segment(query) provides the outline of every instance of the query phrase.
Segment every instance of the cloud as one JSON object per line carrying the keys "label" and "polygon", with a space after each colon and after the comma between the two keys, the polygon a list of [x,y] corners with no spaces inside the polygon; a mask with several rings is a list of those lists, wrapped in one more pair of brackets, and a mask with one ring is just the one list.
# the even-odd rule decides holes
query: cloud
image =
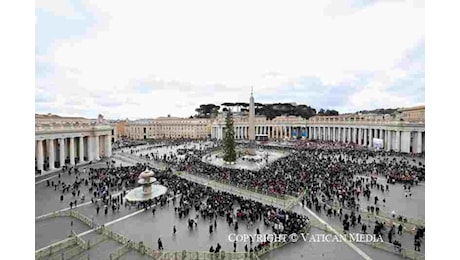
{"label": "cloud", "polygon": [[378,104],[386,107],[395,105],[402,106],[422,98],[411,98],[410,89],[424,90],[424,80],[417,80],[417,74],[424,73],[424,10],[419,1],[309,1],[306,7],[303,1],[295,1],[290,5],[267,2],[239,2],[246,7],[241,9],[237,2],[218,4],[212,1],[185,2],[179,10],[175,4],[168,2],[140,1],[135,5],[128,5],[124,2],[83,0],[73,11],[85,15],[80,27],[77,23],[50,23],[36,27],[37,33],[36,49],[40,51],[35,59],[40,59],[36,85],[57,96],[57,107],[71,106],[70,96],[86,101],[86,106],[116,117],[144,118],[170,114],[178,116],[192,115],[195,108],[204,103],[214,103],[248,101],[251,86],[254,86],[256,99],[261,102],[292,102],[313,104],[317,107],[328,107],[345,111],[368,109]]}
{"label": "cloud", "polygon": [[55,96],[51,93],[48,93],[40,92],[35,94],[35,103],[49,103],[54,101],[55,100]]}
{"label": "cloud", "polygon": [[40,10],[44,10],[49,12],[56,16],[71,17],[75,15],[75,13],[74,9],[71,4],[70,1],[66,0],[54,1],[56,0],[36,0],[35,3],[35,8]]}

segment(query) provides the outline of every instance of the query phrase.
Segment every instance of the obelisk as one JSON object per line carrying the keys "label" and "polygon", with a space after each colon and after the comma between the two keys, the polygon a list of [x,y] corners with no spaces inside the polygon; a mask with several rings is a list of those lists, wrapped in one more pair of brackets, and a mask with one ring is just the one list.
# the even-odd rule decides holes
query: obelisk
{"label": "obelisk", "polygon": [[251,94],[249,104],[249,127],[248,131],[249,141],[249,148],[247,152],[250,155],[254,155],[255,153],[254,149],[255,137],[255,108],[254,103],[253,90],[251,86]]}

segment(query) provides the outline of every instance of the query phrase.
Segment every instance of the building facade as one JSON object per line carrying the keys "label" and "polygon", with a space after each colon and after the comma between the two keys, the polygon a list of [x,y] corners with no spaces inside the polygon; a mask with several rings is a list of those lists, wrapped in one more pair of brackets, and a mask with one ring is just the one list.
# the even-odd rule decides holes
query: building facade
{"label": "building facade", "polygon": [[401,119],[403,119],[403,121],[412,122],[425,122],[425,107],[423,104],[422,106],[418,106],[406,108],[399,109],[398,112],[401,113]]}
{"label": "building facade", "polygon": [[72,165],[78,165],[86,162],[99,160],[103,157],[110,157],[112,150],[112,139],[111,141],[113,127],[100,121],[95,121],[79,117],[62,117],[50,114],[45,115],[35,114],[35,144],[36,170],[42,172],[55,170],[67,164]]}
{"label": "building facade", "polygon": [[374,147],[374,138],[382,140],[382,144],[381,148],[389,151],[393,151],[409,153],[421,153],[425,151],[425,127],[424,116],[418,115],[418,119],[409,121],[403,118],[405,109],[398,111],[402,113],[391,116],[373,115],[353,115],[331,116],[316,116],[309,119],[307,125],[308,134],[309,139],[318,140],[341,141],[339,142],[355,143],[363,146]]}
{"label": "building facade", "polygon": [[139,140],[146,139],[177,139],[181,138],[198,139],[205,139],[209,137],[210,133],[210,129],[211,119],[203,118],[188,118],[166,117],[161,117],[154,119],[144,119],[128,122],[125,128],[127,137],[131,139]]}
{"label": "building facade", "polygon": [[[363,146],[374,147],[374,138],[379,139],[382,143],[380,148],[389,151],[393,151],[409,153],[421,153],[425,151],[425,135],[424,106],[400,109],[395,115],[377,115],[373,114],[367,115],[352,114],[335,116],[316,116],[312,117],[307,120],[300,117],[279,117],[269,120],[261,116],[256,116],[255,123],[255,130],[256,135],[266,135],[270,140],[294,139],[299,138],[313,140],[321,140],[350,143],[355,143]],[[234,115],[235,138],[241,140],[249,140],[248,131],[248,115]],[[225,124],[225,118],[222,116],[212,122],[211,131],[211,138],[220,140],[223,139]]]}
{"label": "building facade", "polygon": [[[291,138],[294,136],[299,136],[305,131],[307,120],[301,117],[289,116],[280,116],[270,120],[263,116],[255,116],[254,122],[255,132],[254,131],[256,141],[260,137],[266,137],[269,139],[275,140]],[[233,122],[235,133],[235,138],[238,140],[249,140],[249,116],[244,114],[235,114],[233,117]],[[211,138],[216,139],[223,139],[225,124],[225,115],[221,114],[217,119],[212,122],[211,131]]]}

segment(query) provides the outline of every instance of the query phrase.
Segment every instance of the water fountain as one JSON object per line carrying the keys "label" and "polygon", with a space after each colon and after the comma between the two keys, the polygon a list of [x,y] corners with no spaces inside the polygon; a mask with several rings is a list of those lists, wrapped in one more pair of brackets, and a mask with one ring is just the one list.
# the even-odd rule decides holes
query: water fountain
{"label": "water fountain", "polygon": [[164,185],[154,184],[156,182],[156,178],[153,177],[154,175],[153,171],[152,171],[147,168],[145,171],[140,174],[138,182],[141,186],[132,190],[126,195],[126,199],[130,202],[146,201],[162,195],[166,193],[167,189]]}

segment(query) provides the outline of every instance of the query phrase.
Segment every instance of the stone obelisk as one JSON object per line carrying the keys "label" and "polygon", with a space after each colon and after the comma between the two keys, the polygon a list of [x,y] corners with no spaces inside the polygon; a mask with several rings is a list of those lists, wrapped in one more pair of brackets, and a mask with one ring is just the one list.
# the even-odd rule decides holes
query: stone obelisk
{"label": "stone obelisk", "polygon": [[254,103],[253,90],[251,86],[251,94],[249,104],[249,127],[248,131],[249,141],[250,142],[248,151],[247,152],[248,154],[253,155],[255,154],[254,148],[255,140],[255,108]]}

